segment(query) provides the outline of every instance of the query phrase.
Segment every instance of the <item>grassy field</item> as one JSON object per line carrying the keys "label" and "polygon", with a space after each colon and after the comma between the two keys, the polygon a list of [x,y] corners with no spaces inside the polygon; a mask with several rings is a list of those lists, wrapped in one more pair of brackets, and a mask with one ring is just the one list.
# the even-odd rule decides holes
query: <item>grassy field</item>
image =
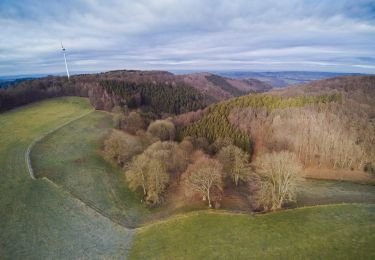
{"label": "grassy field", "polygon": [[78,120],[73,122],[58,130],[45,138],[40,142],[36,144],[31,153],[31,159],[34,170],[37,177],[47,177],[57,184],[68,190],[83,201],[95,206],[105,213],[114,218],[128,227],[134,227],[149,211],[145,205],[140,203],[139,199],[128,187],[121,169],[117,169],[105,162],[100,154],[100,146],[102,140],[110,130],[112,122],[111,117],[108,113],[96,111]]}
{"label": "grassy field", "polygon": [[182,216],[143,228],[137,232],[130,254],[130,259],[375,259],[375,205],[349,205],[338,205],[311,207],[253,216],[210,212],[193,213],[186,216]]}
{"label": "grassy field", "polygon": [[302,206],[307,206],[327,204],[342,203],[375,203],[375,185],[369,185],[354,183],[346,181],[336,181],[322,180],[306,179],[306,181],[302,182],[298,188],[297,198],[297,202],[295,206],[301,207]]}
{"label": "grassy field", "polygon": [[27,171],[24,156],[26,148],[34,139],[56,127],[91,110],[87,99],[70,97],[54,99],[33,104],[0,114],[0,231],[0,259],[61,259],[126,257],[129,244],[133,233],[117,225],[69,197],[62,191],[52,186],[44,180],[32,180]]}

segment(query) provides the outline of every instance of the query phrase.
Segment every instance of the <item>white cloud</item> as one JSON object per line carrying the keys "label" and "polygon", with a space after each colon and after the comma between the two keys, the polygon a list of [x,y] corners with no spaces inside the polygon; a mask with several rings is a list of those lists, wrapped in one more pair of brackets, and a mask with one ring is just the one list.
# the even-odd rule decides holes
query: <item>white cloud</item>
{"label": "white cloud", "polygon": [[374,60],[362,58],[375,56],[375,23],[374,4],[370,1],[328,1],[274,1],[266,0],[258,1],[236,0],[216,1],[180,0],[100,1],[94,0],[70,1],[52,1],[25,0],[0,2],[0,23],[1,27],[0,52],[0,76],[16,72],[22,73],[58,72],[63,70],[60,44],[62,40],[67,50],[71,69],[76,71],[117,69],[124,68],[157,69],[193,69],[212,70],[219,69],[294,70],[298,69],[344,71],[358,71],[374,73]]}

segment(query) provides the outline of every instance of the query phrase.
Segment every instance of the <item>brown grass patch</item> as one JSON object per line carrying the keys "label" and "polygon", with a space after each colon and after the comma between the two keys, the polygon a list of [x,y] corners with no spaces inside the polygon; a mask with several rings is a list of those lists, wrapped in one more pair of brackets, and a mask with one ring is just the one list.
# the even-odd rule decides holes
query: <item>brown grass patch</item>
{"label": "brown grass patch", "polygon": [[322,179],[329,180],[350,181],[359,183],[374,184],[375,184],[375,176],[371,174],[362,171],[354,170],[333,169],[321,168],[307,168],[304,172],[306,178]]}

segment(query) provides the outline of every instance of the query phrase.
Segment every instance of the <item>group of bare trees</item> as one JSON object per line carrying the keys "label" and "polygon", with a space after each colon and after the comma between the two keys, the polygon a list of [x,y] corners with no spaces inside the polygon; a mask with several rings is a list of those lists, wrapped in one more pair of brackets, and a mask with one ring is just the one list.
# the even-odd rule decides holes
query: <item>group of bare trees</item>
{"label": "group of bare trees", "polygon": [[[247,187],[250,183],[258,187],[251,196],[256,200],[258,209],[271,210],[279,209],[285,202],[295,199],[295,189],[299,174],[300,166],[296,155],[289,152],[266,154],[257,157],[255,161],[251,163],[250,154],[233,144],[229,138],[219,138],[211,144],[204,138],[198,138],[186,137],[179,143],[175,141],[176,131],[174,124],[168,119],[152,121],[146,129],[145,124],[139,112],[134,111],[130,112],[121,107],[113,107],[113,121],[115,128],[105,141],[103,152],[105,159],[124,168],[124,173],[131,189],[142,193],[142,200],[150,205],[158,205],[163,203],[166,192],[172,184],[181,185],[186,194],[196,195],[206,201],[209,207],[218,206],[227,189],[235,189],[239,186]],[[252,113],[251,117],[260,119],[263,112]],[[251,133],[260,136],[262,132],[256,128],[252,128]],[[264,128],[266,122],[259,124]]]}
{"label": "group of bare trees", "polygon": [[258,157],[256,161],[251,164],[247,153],[230,143],[226,139],[215,141],[216,152],[210,155],[199,149],[199,142],[192,142],[192,138],[186,138],[180,143],[172,141],[162,141],[146,132],[139,136],[132,135],[120,131],[114,130],[104,143],[104,155],[106,159],[124,167],[125,176],[131,189],[142,192],[143,200],[151,206],[163,203],[165,192],[172,183],[183,186],[187,194],[199,195],[207,203],[209,207],[218,206],[222,196],[225,195],[225,179],[231,180],[234,189],[241,185],[246,185],[250,182],[259,186],[253,196],[256,200],[258,208],[266,210],[274,210],[280,208],[285,202],[294,199],[296,183],[298,179],[300,166],[294,154],[287,152],[268,154]]}
{"label": "group of bare trees", "polygon": [[363,169],[365,163],[374,160],[374,149],[372,148],[375,144],[373,127],[365,122],[363,122],[363,116],[358,115],[358,108],[355,114],[349,109],[342,104],[322,104],[302,107],[279,109],[268,111],[263,108],[248,108],[242,109],[236,108],[232,110],[228,118],[232,124],[252,136],[255,141],[255,156],[266,152],[275,151],[287,150],[295,153],[304,166],[324,166],[332,168],[359,169]]}
{"label": "group of bare trees", "polygon": [[278,143],[284,143],[287,149],[295,152],[303,163],[305,165],[309,165],[314,164],[320,166],[324,165],[334,168],[345,168],[349,169],[353,168],[360,169],[362,168],[366,158],[363,149],[358,143],[358,138],[357,133],[348,128],[346,128],[341,119],[334,114],[326,110],[319,110],[315,108],[306,108],[302,109],[289,109],[277,112],[278,115],[274,117],[271,125],[273,134],[273,140]]}

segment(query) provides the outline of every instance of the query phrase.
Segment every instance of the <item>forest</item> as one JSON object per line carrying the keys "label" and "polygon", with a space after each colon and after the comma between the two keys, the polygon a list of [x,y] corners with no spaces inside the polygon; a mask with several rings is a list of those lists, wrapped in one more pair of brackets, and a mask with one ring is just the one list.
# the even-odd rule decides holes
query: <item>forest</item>
{"label": "forest", "polygon": [[141,106],[158,114],[162,113],[179,114],[195,110],[205,106],[234,96],[243,95],[247,93],[268,91],[271,87],[264,83],[258,81],[231,79],[208,73],[195,73],[179,75],[164,71],[119,70],[100,73],[72,75],[69,80],[65,77],[55,76],[49,76],[41,78],[17,80],[5,88],[0,88],[0,111],[5,111],[23,105],[48,98],[63,96],[75,96],[90,97],[94,106],[99,109],[111,110],[116,104],[125,104],[130,107]]}
{"label": "forest", "polygon": [[139,83],[111,80],[99,82],[100,87],[94,90],[89,96],[91,101],[95,106],[100,108],[100,104],[102,101],[102,106],[107,109],[117,105],[122,106],[126,106],[131,109],[142,107],[148,108],[148,109],[157,114],[165,113],[170,114],[179,114],[200,109],[205,106],[203,95],[193,88],[189,86],[147,82],[145,83]]}
{"label": "forest", "polygon": [[252,153],[254,143],[250,136],[245,132],[230,124],[229,117],[233,109],[242,109],[250,107],[259,108],[264,108],[266,113],[279,108],[300,107],[308,104],[319,103],[325,103],[340,100],[340,95],[326,95],[314,97],[308,97],[302,96],[284,99],[278,96],[258,94],[259,95],[249,95],[233,99],[210,106],[206,115],[205,115],[199,120],[191,124],[185,126],[181,122],[178,136],[181,139],[187,136],[198,137],[204,137],[211,143],[220,138],[229,138],[237,145],[246,151]]}
{"label": "forest", "polygon": [[[122,167],[131,188],[138,193],[148,205],[154,206],[163,204],[169,193],[170,187],[180,187],[186,196],[192,198],[202,197],[209,207],[220,207],[220,202],[225,194],[238,190],[250,198],[249,202],[253,210],[276,210],[295,200],[296,190],[302,178],[305,169],[339,169],[374,174],[375,157],[374,144],[375,146],[373,111],[367,105],[367,91],[374,91],[365,82],[355,88],[347,89],[345,82],[353,80],[349,77],[318,91],[307,87],[302,94],[298,87],[266,94],[252,94],[213,104],[206,108],[164,118],[163,120],[146,120],[139,109],[123,109],[120,105],[113,108],[114,124],[120,131],[116,131],[105,141],[104,152],[106,160]],[[132,98],[132,86],[118,87],[112,82],[107,87],[110,94],[117,88],[123,91],[120,95],[125,98]]]}

